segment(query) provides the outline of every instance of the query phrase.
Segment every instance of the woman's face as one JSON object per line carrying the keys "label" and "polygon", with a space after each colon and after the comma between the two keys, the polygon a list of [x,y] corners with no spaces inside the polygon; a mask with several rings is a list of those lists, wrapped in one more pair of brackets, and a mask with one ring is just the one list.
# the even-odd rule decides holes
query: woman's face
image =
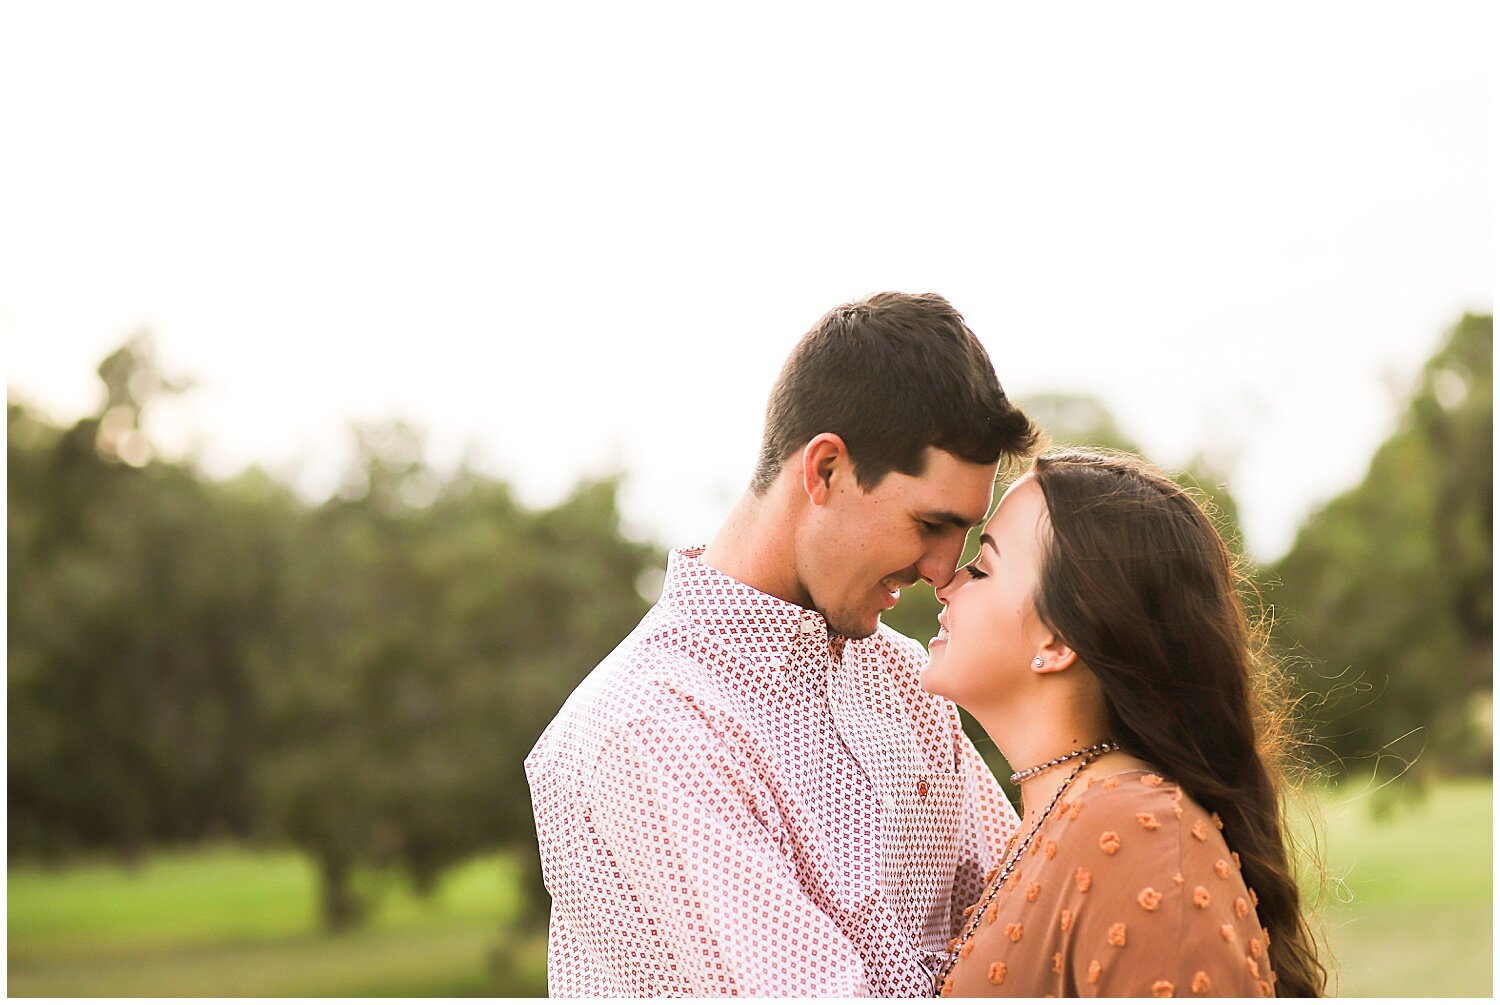
{"label": "woman's face", "polygon": [[985,526],[978,555],[936,593],[946,609],[939,615],[940,632],[929,644],[929,661],[921,677],[922,687],[971,710],[993,705],[1031,677],[1029,666],[1051,634],[1037,617],[1033,601],[1044,556],[1047,513],[1044,496],[1033,475],[1027,475],[1012,485]]}

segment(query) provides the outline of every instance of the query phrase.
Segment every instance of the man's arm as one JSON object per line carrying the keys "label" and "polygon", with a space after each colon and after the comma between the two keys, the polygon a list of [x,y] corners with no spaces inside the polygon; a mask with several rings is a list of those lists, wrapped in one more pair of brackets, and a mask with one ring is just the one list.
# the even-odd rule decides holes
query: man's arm
{"label": "man's arm", "polygon": [[582,811],[587,835],[554,900],[576,940],[595,960],[626,970],[624,983],[644,995],[659,993],[758,996],[849,996],[869,994],[860,954],[800,884],[781,846],[784,836],[766,822],[775,809],[770,789],[732,756],[720,737],[689,703],[655,717],[620,725],[602,745]]}

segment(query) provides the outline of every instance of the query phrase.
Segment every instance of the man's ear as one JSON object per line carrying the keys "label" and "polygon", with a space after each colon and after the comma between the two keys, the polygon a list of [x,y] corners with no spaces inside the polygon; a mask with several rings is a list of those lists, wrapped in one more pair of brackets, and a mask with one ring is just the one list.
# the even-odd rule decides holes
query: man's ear
{"label": "man's ear", "polygon": [[832,492],[835,478],[848,470],[849,460],[848,451],[841,437],[832,433],[820,433],[809,441],[802,452],[801,463],[802,485],[809,499],[815,505],[825,505]]}
{"label": "man's ear", "polygon": [[1036,673],[1050,673],[1067,669],[1078,662],[1077,653],[1054,634],[1049,633],[1043,639],[1031,662],[1030,669]]}

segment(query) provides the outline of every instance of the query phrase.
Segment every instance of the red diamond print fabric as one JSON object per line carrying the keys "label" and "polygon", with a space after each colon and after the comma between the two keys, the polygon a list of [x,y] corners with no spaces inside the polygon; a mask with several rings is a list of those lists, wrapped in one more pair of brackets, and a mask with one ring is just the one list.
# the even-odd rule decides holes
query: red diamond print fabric
{"label": "red diamond print fabric", "polygon": [[526,760],[546,885],[553,899],[549,943],[549,994],[562,997],[743,996],[929,996],[943,952],[1017,819],[996,782],[962,731],[954,705],[919,689],[923,648],[884,626],[867,640],[831,639],[821,616],[740,583],[697,561],[699,548],[672,552],[661,598],[633,633],[579,685]]}

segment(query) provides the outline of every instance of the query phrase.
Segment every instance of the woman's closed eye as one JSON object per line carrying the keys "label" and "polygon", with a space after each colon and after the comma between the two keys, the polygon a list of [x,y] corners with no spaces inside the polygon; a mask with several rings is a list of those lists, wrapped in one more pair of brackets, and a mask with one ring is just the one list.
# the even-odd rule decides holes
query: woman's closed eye
{"label": "woman's closed eye", "polygon": [[977,557],[962,568],[972,579],[977,580],[986,578],[986,574],[978,568],[979,560]]}

